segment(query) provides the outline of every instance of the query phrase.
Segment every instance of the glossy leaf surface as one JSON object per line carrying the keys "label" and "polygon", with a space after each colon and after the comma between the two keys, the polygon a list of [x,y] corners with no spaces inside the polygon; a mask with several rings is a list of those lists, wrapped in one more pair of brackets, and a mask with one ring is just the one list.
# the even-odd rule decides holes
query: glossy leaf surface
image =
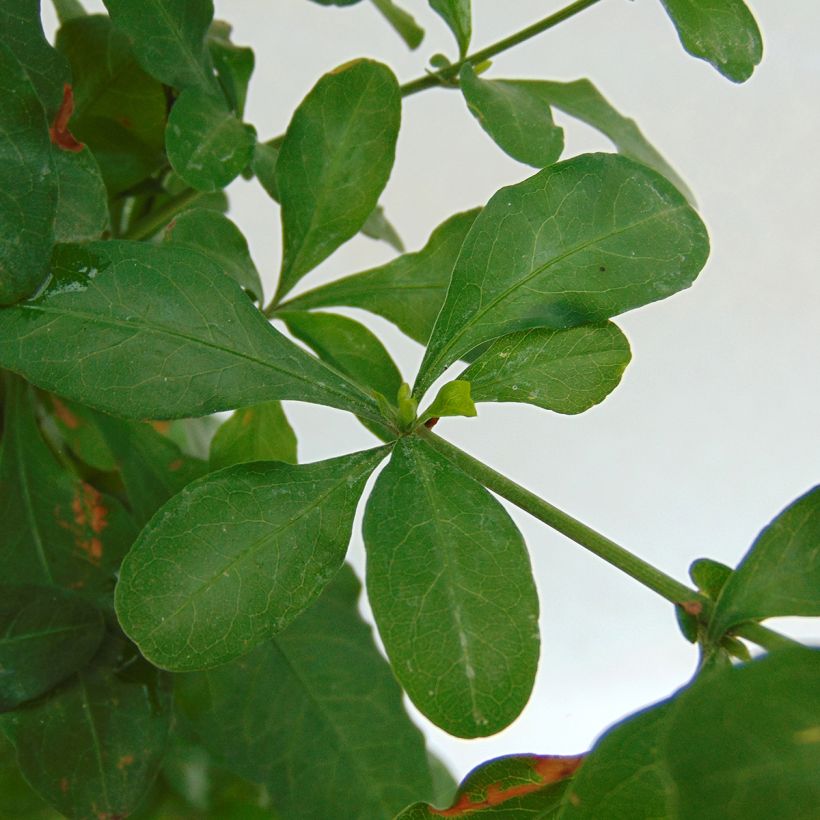
{"label": "glossy leaf surface", "polygon": [[367,593],[395,674],[416,706],[439,727],[460,737],[487,736],[505,727],[520,713],[529,698],[539,654],[538,603],[527,552],[520,533],[504,509],[484,488],[414,436],[398,440],[389,464],[379,476],[367,505],[363,527],[367,554]]}
{"label": "glossy leaf surface", "polygon": [[457,41],[460,56],[464,57],[469,47],[472,34],[472,23],[471,0],[429,0],[430,5],[448,25]]}
{"label": "glossy leaf surface", "polygon": [[297,463],[297,439],[279,402],[268,402],[262,404],[238,410],[220,426],[211,443],[210,452],[210,469],[219,469],[241,463],[272,460]]}
{"label": "glossy leaf surface", "polygon": [[408,718],[401,701],[401,692],[356,608],[361,586],[350,568],[344,567],[315,603],[279,635],[256,648],[244,658],[214,670],[179,677],[179,699],[189,720],[216,757],[244,776],[267,785],[274,806],[282,818],[368,820],[391,817],[413,799],[430,794],[431,786],[422,736]]}
{"label": "glossy leaf surface", "polygon": [[360,494],[369,475],[386,453],[382,448],[297,467],[279,462],[259,462],[231,467],[198,480],[174,497],[142,532],[122,566],[116,594],[117,614],[125,631],[155,665],[177,671],[209,668],[236,658],[281,630],[314,600],[343,563]]}
{"label": "glossy leaf surface", "polygon": [[295,111],[282,144],[276,167],[276,184],[281,201],[284,248],[278,295],[283,296],[308,272],[359,231],[376,206],[392,168],[400,120],[401,107],[398,83],[388,67],[370,60],[355,60],[322,77]]}
{"label": "glossy leaf surface", "polygon": [[614,323],[558,330],[542,328],[518,332],[499,338],[459,376],[471,383],[473,401],[525,402],[560,413],[571,414],[580,413],[601,402],[618,384],[631,356],[628,340]]}
{"label": "glossy leaf surface", "polygon": [[562,328],[597,322],[642,305],[667,297],[689,286],[705,263],[709,243],[704,225],[674,186],[653,171],[618,155],[592,154],[561,162],[495,194],[474,223],[458,257],[447,296],[429,342],[415,391],[421,395],[446,367],[478,345],[515,331],[536,327]]}

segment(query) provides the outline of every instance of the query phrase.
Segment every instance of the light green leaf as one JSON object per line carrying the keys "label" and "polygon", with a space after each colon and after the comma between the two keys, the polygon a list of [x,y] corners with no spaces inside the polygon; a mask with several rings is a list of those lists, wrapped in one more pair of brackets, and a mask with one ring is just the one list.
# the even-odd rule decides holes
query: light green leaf
{"label": "light green leaf", "polygon": [[182,179],[197,190],[211,192],[225,187],[246,167],[252,158],[255,142],[255,133],[252,127],[242,124],[230,110],[224,100],[211,93],[192,88],[182,92],[171,110],[166,131],[166,147],[170,163]]}
{"label": "light green leaf", "polygon": [[[24,69],[10,49],[0,39],[0,97],[3,101],[0,111],[0,305],[10,304],[29,295],[45,278],[53,241],[53,224],[57,203],[57,187],[47,120],[36,91]],[[2,20],[9,12],[2,12]]]}
{"label": "light green leaf", "polygon": [[4,585],[0,586],[0,712],[15,708],[21,703],[43,694],[88,663],[100,645],[104,632],[104,621],[100,611],[68,590],[29,585]]}
{"label": "light green leaf", "polygon": [[710,63],[722,74],[733,82],[742,83],[750,77],[763,56],[762,36],[753,15],[743,0],[661,0],[677,30],[682,44],[687,52]]}
{"label": "light green leaf", "polygon": [[709,639],[716,640],[728,629],[744,621],[780,616],[820,616],[820,486],[817,486],[786,508],[762,531],[744,558],[722,587],[709,627]]}
{"label": "light green leaf", "polygon": [[471,0],[429,0],[430,5],[448,25],[456,39],[459,49],[459,54],[461,58],[465,56],[469,47],[472,34],[472,23]]}
{"label": "light green leaf", "polygon": [[206,90],[215,88],[214,76],[204,40],[213,18],[213,0],[104,0],[114,25],[129,37],[134,53],[143,69],[164,84],[180,89],[196,87]]}
{"label": "light green leaf", "polygon": [[0,366],[23,373],[35,384],[101,410],[135,418],[169,418],[195,416],[276,399],[319,401],[377,420],[381,417],[375,403],[358,389],[274,330],[233,280],[199,253],[166,245],[157,246],[139,242],[109,241],[83,246],[60,246],[52,261],[52,279],[48,288],[35,300],[0,310]]}
{"label": "light green leaf", "polygon": [[19,765],[26,779],[44,799],[64,814],[76,820],[98,820],[130,815],[148,790],[159,769],[172,717],[169,679],[134,655],[133,648],[120,638],[110,636],[90,667],[71,678],[51,695],[1,717],[0,722],[16,748]]}
{"label": "light green leaf", "polygon": [[54,168],[56,173],[58,197],[56,214],[54,220],[55,242],[80,242],[98,239],[109,227],[109,215],[106,189],[98,163],[88,147],[77,153],[57,149],[53,151]]}
{"label": "light green leaf", "polygon": [[430,419],[451,416],[458,416],[475,417],[477,413],[474,402],[471,396],[471,386],[469,381],[459,379],[448,383],[442,386],[433,402],[421,416],[419,420],[421,424]]}
{"label": "light green leaf", "polygon": [[268,402],[258,405],[238,410],[220,426],[211,443],[210,456],[210,465],[213,470],[248,462],[272,460],[297,463],[297,438],[279,402]]}
{"label": "light green leaf", "polygon": [[263,292],[259,274],[250,255],[247,241],[238,227],[224,215],[210,209],[194,208],[177,216],[166,229],[165,240],[176,246],[181,246],[198,251],[222,267],[223,271],[236,281],[258,301],[262,298]]}
{"label": "light green leaf", "polygon": [[363,308],[390,320],[409,336],[422,344],[426,343],[444,299],[454,264],[466,235],[480,211],[477,209],[452,216],[434,230],[424,248],[417,252],[406,254],[384,265],[337,280],[289,300],[285,307],[301,309],[344,305]]}
{"label": "light green leaf", "polygon": [[125,631],[155,665],[177,671],[209,668],[236,658],[281,630],[314,600],[343,563],[358,501],[368,476],[385,456],[384,447],[312,464],[295,466],[279,462],[257,462],[227,468],[193,483],[167,503],[142,532],[123,563],[116,592],[117,614]]}
{"label": "light green leaf", "polygon": [[361,233],[372,239],[384,241],[400,253],[403,253],[405,249],[402,241],[395,228],[386,217],[384,210],[381,206],[377,206],[367,219],[361,229]]}
{"label": "light green leaf", "polygon": [[689,576],[699,590],[714,600],[717,599],[722,589],[732,572],[730,567],[714,560],[703,558],[693,562],[689,569]]}
{"label": "light green leaf", "polygon": [[448,767],[437,755],[428,750],[427,757],[433,784],[433,795],[432,804],[436,806],[444,806],[449,805],[454,801],[458,786],[458,784]]}
{"label": "light green leaf", "polygon": [[267,786],[274,806],[283,818],[365,820],[391,818],[410,801],[432,792],[422,736],[404,711],[399,687],[374,644],[371,629],[361,619],[356,608],[361,586],[348,566],[343,568],[314,604],[281,633],[240,660],[206,673],[179,676],[179,699],[188,718],[215,757],[240,774]]}
{"label": "light green leaf", "polygon": [[615,315],[671,295],[691,285],[708,256],[708,237],[703,223],[672,184],[648,168],[618,155],[590,154],[556,164],[522,182],[497,192],[473,224],[454,268],[449,291],[432,333],[415,389],[420,396],[449,365],[480,344],[517,331],[538,327],[557,329],[600,322]]}
{"label": "light green leaf", "polygon": [[550,107],[540,95],[531,92],[525,84],[519,84],[513,81],[479,79],[470,63],[465,63],[459,74],[460,86],[469,110],[488,134],[508,155],[521,162],[541,169],[557,161],[564,149],[564,130],[555,125]]}
{"label": "light green leaf", "polygon": [[424,31],[410,14],[391,0],[372,0],[373,4],[410,49],[414,50],[420,45],[424,37]]}
{"label": "light green leaf", "polygon": [[398,83],[389,68],[375,61],[360,59],[343,65],[322,77],[296,110],[287,129],[276,167],[276,184],[281,198],[284,245],[282,268],[277,297],[283,296],[307,273],[360,230],[376,206],[392,168],[400,121],[401,101]]}
{"label": "light green leaf", "polygon": [[254,52],[249,48],[236,45],[230,41],[231,26],[223,21],[213,21],[207,41],[209,52],[215,68],[220,85],[231,108],[241,120],[244,113],[248,87],[255,63]]}
{"label": "light green leaf", "polygon": [[414,436],[398,440],[389,464],[379,476],[366,508],[363,528],[367,553],[367,586],[369,599],[393,670],[415,705],[438,726],[459,737],[489,736],[507,726],[521,712],[531,693],[539,653],[538,602],[526,548],[520,533],[504,509],[484,488]]}
{"label": "light green leaf", "polygon": [[471,383],[473,400],[477,402],[488,401],[531,403],[552,411],[567,414],[580,413],[601,402],[618,384],[631,357],[628,340],[613,323],[557,330],[542,328],[518,332],[499,338],[459,376]]}

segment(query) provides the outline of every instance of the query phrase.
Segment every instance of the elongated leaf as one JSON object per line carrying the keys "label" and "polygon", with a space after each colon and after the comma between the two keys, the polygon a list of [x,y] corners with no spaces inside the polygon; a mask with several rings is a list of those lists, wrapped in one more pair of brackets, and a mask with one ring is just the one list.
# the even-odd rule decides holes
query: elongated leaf
{"label": "elongated leaf", "polygon": [[85,597],[96,598],[109,595],[113,587],[113,575],[136,533],[132,522],[115,498],[106,496],[62,467],[49,450],[38,429],[28,387],[16,379],[8,385],[5,400],[5,423],[0,460],[0,519],[3,523],[3,536],[0,540],[0,571],[3,582],[17,584],[54,584],[75,589]]}
{"label": "elongated leaf", "polygon": [[446,809],[438,809],[419,803],[409,807],[398,816],[395,820],[434,820],[439,817],[464,817],[479,820],[490,817],[494,820],[517,820],[525,818],[553,818],[569,785],[569,779],[581,763],[581,757],[564,757],[527,755],[504,757],[484,763],[469,773],[457,790],[453,805]]}
{"label": "elongated leaf", "polygon": [[743,0],[661,0],[677,30],[682,44],[687,52],[710,63],[724,76],[736,83],[745,82],[750,76],[763,57],[763,46],[761,34],[753,15]]}
{"label": "elongated leaf", "polygon": [[521,162],[541,169],[557,161],[564,149],[564,130],[554,124],[550,107],[540,95],[531,92],[526,85],[521,85],[512,81],[480,79],[470,63],[465,63],[459,74],[460,86],[469,110],[488,134],[508,155]]}
{"label": "elongated leaf", "polygon": [[565,330],[535,329],[512,334],[499,338],[461,374],[460,378],[470,382],[473,401],[492,401],[526,402],[560,413],[571,414],[580,413],[601,402],[618,384],[631,356],[628,340],[613,323],[585,326]]}
{"label": "elongated leaf", "polygon": [[298,107],[289,124],[276,166],[276,183],[281,200],[284,247],[278,296],[284,295],[309,271],[360,230],[375,207],[392,169],[400,120],[400,95],[397,80],[386,66],[370,60],[356,60],[338,68],[321,79]]}
{"label": "elongated leaf", "polygon": [[46,278],[46,268],[53,243],[53,224],[57,203],[57,188],[47,121],[36,91],[23,67],[9,48],[0,41],[0,114],[0,305],[12,303],[29,295]]}
{"label": "elongated leaf", "polygon": [[134,53],[143,69],[164,84],[180,89],[198,87],[206,90],[214,88],[214,77],[205,43],[206,34],[213,18],[213,0],[103,0],[116,27],[123,31],[131,41]]}
{"label": "elongated leaf", "polygon": [[456,39],[459,49],[459,55],[463,58],[468,50],[472,34],[472,23],[471,0],[429,0],[430,5],[448,25]]}
{"label": "elongated leaf", "polygon": [[275,399],[316,401],[380,419],[370,398],[274,330],[235,283],[199,253],[185,249],[137,242],[109,241],[83,246],[60,246],[52,261],[52,283],[38,298],[0,311],[0,366],[23,373],[37,385],[102,410],[136,418],[166,418],[194,416]]}
{"label": "elongated leaf", "polygon": [[258,301],[262,298],[263,292],[259,274],[249,252],[247,240],[237,226],[224,215],[209,209],[195,208],[178,215],[166,230],[165,239],[176,246],[181,246],[199,251],[221,266],[224,272],[236,281]]}
{"label": "elongated leaf", "polygon": [[504,509],[484,489],[417,438],[408,436],[398,441],[389,464],[379,476],[367,505],[363,527],[367,554],[367,584],[369,600],[394,672],[415,705],[430,719],[450,733],[462,737],[487,736],[505,727],[520,713],[530,695],[538,659],[538,603],[527,552],[522,537]]}
{"label": "elongated leaf", "polygon": [[230,41],[231,26],[221,21],[215,21],[211,27],[207,41],[208,48],[219,82],[231,108],[241,120],[244,111],[248,87],[255,63],[254,53],[251,48],[238,46]]}
{"label": "elongated leaf", "polygon": [[367,219],[361,229],[361,233],[370,238],[386,242],[398,252],[403,253],[405,249],[401,238],[394,227],[387,218],[381,206],[377,206]]}
{"label": "elongated leaf", "polygon": [[117,637],[109,637],[89,669],[71,678],[50,696],[2,717],[2,725],[15,746],[20,767],[27,780],[43,798],[64,814],[77,820],[97,820],[128,816],[135,809],[155,778],[161,761],[172,717],[169,679],[133,654],[133,648]]}
{"label": "elongated leaf", "polygon": [[296,297],[287,303],[287,308],[308,308],[344,305],[363,308],[383,316],[393,322],[406,334],[422,344],[426,343],[444,299],[454,264],[466,235],[480,211],[477,209],[452,216],[434,230],[424,248],[417,252],[406,254],[384,265],[340,279]]}
{"label": "elongated leaf", "polygon": [[104,632],[104,621],[100,611],[68,590],[29,585],[4,585],[0,586],[0,712],[15,708],[21,703],[43,694],[88,663],[100,645]]}
{"label": "elongated leaf", "polygon": [[591,154],[553,165],[523,182],[497,191],[472,226],[455,266],[448,295],[437,319],[415,389],[421,395],[447,366],[479,344],[519,330],[540,327],[558,329],[597,322],[642,305],[667,297],[691,285],[708,256],[708,238],[704,225],[679,192],[660,175],[619,155]]}
{"label": "elongated leaf", "polygon": [[372,0],[373,4],[410,49],[415,50],[423,40],[425,32],[418,24],[411,14],[391,0]]}
{"label": "elongated leaf", "polygon": [[236,658],[281,630],[315,599],[343,563],[358,501],[367,478],[385,454],[384,447],[308,465],[293,466],[280,462],[259,462],[231,467],[194,482],[169,502],[140,535],[122,566],[115,600],[120,623],[148,659],[159,666],[177,671],[209,668]]}
{"label": "elongated leaf", "polygon": [[210,469],[219,469],[237,464],[267,460],[283,461],[289,463],[297,463],[297,439],[279,402],[269,402],[238,410],[220,426],[211,443],[210,454]]}
{"label": "elongated leaf", "polygon": [[709,628],[709,637],[715,641],[729,628],[741,622],[777,616],[820,616],[820,486],[817,486],[786,508],[762,531],[744,558],[722,587]]}
{"label": "elongated leaf", "polygon": [[356,608],[361,586],[350,568],[345,566],[316,602],[280,634],[237,662],[203,673],[179,677],[179,698],[192,724],[216,758],[244,776],[267,785],[274,806],[283,818],[366,820],[391,817],[409,802],[432,793],[422,734],[412,725],[401,703],[401,692],[374,643],[370,628],[363,623]]}
{"label": "elongated leaf", "polygon": [[106,189],[99,166],[91,151],[87,147],[77,153],[60,150],[53,151],[54,167],[57,179],[57,206],[54,222],[55,242],[80,242],[98,239],[109,226],[109,215]]}
{"label": "elongated leaf", "polygon": [[229,184],[251,160],[255,143],[255,129],[240,122],[229,108],[223,97],[195,88],[184,90],[172,108],[166,133],[166,147],[170,164],[183,180],[197,190],[208,192],[219,190]]}

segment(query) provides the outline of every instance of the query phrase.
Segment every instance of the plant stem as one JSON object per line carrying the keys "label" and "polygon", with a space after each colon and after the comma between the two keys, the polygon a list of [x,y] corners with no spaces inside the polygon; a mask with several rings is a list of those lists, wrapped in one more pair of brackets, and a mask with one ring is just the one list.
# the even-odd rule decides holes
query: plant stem
{"label": "plant stem", "polygon": [[458,74],[463,65],[467,63],[477,65],[552,28],[602,0],[577,0],[568,6],[514,34],[469,55],[463,59],[437,72],[428,74],[401,86],[401,92],[403,97],[412,95],[428,88],[449,84]]}
{"label": "plant stem", "polygon": [[192,188],[187,188],[167,201],[163,206],[151,212],[131,226],[123,233],[122,238],[133,240],[147,239],[151,237],[172,220],[175,215],[197,200],[203,193]]}
{"label": "plant stem", "polygon": [[758,623],[751,622],[739,625],[729,630],[730,635],[746,639],[769,651],[802,645],[800,642],[783,635]]}

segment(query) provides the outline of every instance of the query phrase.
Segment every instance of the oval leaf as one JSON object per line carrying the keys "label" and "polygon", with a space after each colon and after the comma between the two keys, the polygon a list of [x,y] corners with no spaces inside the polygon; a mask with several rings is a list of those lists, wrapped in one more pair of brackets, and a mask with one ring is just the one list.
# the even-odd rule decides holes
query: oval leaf
{"label": "oval leaf", "polygon": [[459,55],[463,58],[468,50],[472,34],[471,0],[429,0],[430,7],[445,21],[455,37],[459,48]]}
{"label": "oval leaf", "polygon": [[420,396],[447,366],[481,343],[509,333],[535,327],[562,328],[598,322],[631,309],[667,297],[691,285],[708,256],[708,238],[704,224],[673,185],[652,170],[617,155],[590,154],[553,165],[521,183],[497,191],[472,226],[457,261],[446,300],[437,319],[415,389]]}
{"label": "oval leaf", "polygon": [[408,436],[398,441],[389,464],[379,476],[365,511],[364,534],[367,551],[367,586],[369,599],[394,672],[415,705],[432,721],[450,733],[462,737],[488,736],[507,726],[522,710],[531,692],[539,654],[538,603],[526,547],[519,532],[504,508],[482,487],[417,438]]}
{"label": "oval leaf", "polygon": [[308,465],[293,466],[278,462],[259,462],[231,467],[192,483],[165,506],[144,529],[123,563],[116,592],[116,606],[121,625],[150,661],[160,667],[178,671],[209,668],[241,655],[281,630],[315,599],[343,563],[359,498],[369,475],[385,455],[384,447]]}
{"label": "oval leaf", "polygon": [[259,461],[283,461],[289,463],[297,463],[297,439],[279,402],[270,402],[238,410],[219,427],[211,442],[210,449],[210,468],[214,470],[238,464]]}

